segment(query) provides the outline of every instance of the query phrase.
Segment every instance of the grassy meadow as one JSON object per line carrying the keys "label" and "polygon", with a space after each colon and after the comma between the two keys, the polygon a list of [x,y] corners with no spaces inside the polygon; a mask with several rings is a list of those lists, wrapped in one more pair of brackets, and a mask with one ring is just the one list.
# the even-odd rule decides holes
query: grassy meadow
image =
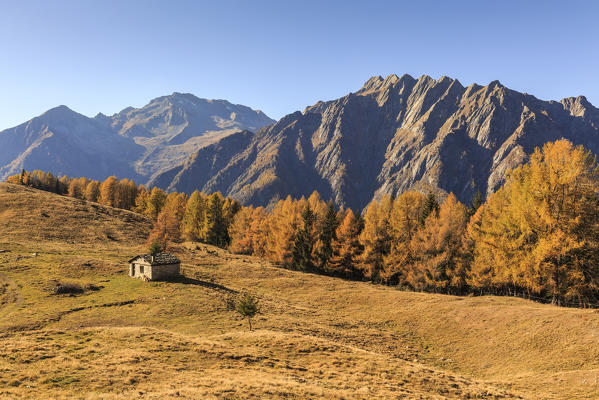
{"label": "grassy meadow", "polygon": [[[145,282],[127,277],[127,259],[145,251],[144,241],[151,226],[150,220],[137,214],[19,186],[0,183],[0,398],[162,399],[167,398],[324,398],[357,399],[387,398],[412,399],[599,399],[599,314],[595,310],[560,308],[511,297],[461,297],[399,291],[395,288],[285,270],[257,258],[235,255],[214,247],[192,243],[179,244],[173,251],[181,258],[183,278],[172,282]],[[238,296],[248,291],[258,297],[262,311],[253,321],[254,330],[250,332],[247,323],[232,307]],[[83,288],[83,294],[53,294],[58,284],[75,284]]]}

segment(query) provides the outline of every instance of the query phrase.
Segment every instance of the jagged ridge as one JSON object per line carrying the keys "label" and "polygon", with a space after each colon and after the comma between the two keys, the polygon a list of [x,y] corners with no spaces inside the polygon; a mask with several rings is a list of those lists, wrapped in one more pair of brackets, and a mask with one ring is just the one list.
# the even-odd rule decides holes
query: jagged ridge
{"label": "jagged ridge", "polygon": [[508,89],[495,80],[486,86],[472,85],[465,87],[458,81],[444,76],[437,80],[425,75],[417,79],[407,75],[391,75],[383,79],[379,76],[369,79],[360,90],[333,101],[323,102],[286,116],[275,124],[260,130],[250,138],[241,134],[200,150],[176,170],[168,171],[151,181],[171,190],[190,191],[197,189],[209,192],[218,190],[245,203],[265,205],[281,197],[308,195],[314,190],[342,205],[360,209],[367,205],[370,200],[385,193],[395,195],[410,188],[454,192],[463,202],[469,202],[476,189],[490,194],[502,184],[505,171],[526,160],[536,146],[563,137],[598,152],[599,111],[582,97],[564,99],[560,102],[539,100],[533,96]]}

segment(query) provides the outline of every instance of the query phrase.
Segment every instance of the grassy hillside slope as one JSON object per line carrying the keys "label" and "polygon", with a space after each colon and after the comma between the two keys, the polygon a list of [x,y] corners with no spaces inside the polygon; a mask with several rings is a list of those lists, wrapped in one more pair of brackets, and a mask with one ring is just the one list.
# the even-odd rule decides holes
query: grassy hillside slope
{"label": "grassy hillside slope", "polygon": [[[151,223],[139,215],[21,187],[0,183],[0,398],[151,398],[305,398],[514,399],[599,399],[599,314],[593,310],[565,309],[514,298],[488,297],[460,297],[404,292],[391,288],[284,270],[256,258],[236,256],[210,246],[185,244],[175,250],[182,259],[184,278],[176,282],[143,282],[126,276],[126,259],[144,250],[143,241]],[[247,323],[231,310],[234,299],[247,290],[259,296],[263,310],[255,320],[256,331],[248,332]],[[76,296],[52,294],[57,282],[79,284],[90,289]]]}

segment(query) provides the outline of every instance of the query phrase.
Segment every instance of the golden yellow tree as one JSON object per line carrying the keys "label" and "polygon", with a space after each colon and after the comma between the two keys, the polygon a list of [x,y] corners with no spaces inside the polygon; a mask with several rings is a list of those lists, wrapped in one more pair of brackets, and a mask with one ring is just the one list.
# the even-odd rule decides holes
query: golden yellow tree
{"label": "golden yellow tree", "polygon": [[151,218],[155,220],[160,212],[164,206],[166,199],[167,195],[165,191],[159,188],[153,187],[148,197],[146,204],[146,210],[143,212]]}
{"label": "golden yellow tree", "polygon": [[269,228],[269,220],[270,216],[264,207],[258,207],[253,209],[253,211],[250,223],[250,230],[252,249],[252,254],[259,257],[265,257],[268,253],[267,249]]}
{"label": "golden yellow tree", "polygon": [[153,228],[148,239],[148,244],[159,243],[161,244],[162,249],[167,249],[170,243],[175,242],[179,242],[181,239],[180,225],[185,211],[187,200],[187,195],[183,193],[172,193],[166,198],[164,207],[161,210],[157,217]]}
{"label": "golden yellow tree", "polygon": [[[61,176],[58,181],[58,189],[57,193],[60,194],[66,194],[68,190],[68,186],[71,179],[67,176]],[[30,178],[28,173],[26,173],[25,178],[25,183],[23,184],[27,185]]]}
{"label": "golden yellow tree", "polygon": [[307,200],[310,207],[319,222],[323,219],[327,211],[327,203],[323,201],[320,195],[317,191],[314,191]]}
{"label": "golden yellow tree", "polygon": [[467,222],[467,209],[453,194],[449,194],[440,207],[437,215],[429,215],[426,219],[424,227],[413,237],[410,244],[412,261],[406,268],[405,283],[417,290],[431,291],[435,292],[453,290],[457,292],[463,291],[465,287],[465,272],[459,268],[462,239]]}
{"label": "golden yellow tree", "polygon": [[289,196],[284,200],[278,202],[273,209],[269,219],[267,243],[268,251],[267,257],[277,263],[284,265],[289,265],[292,257],[292,251],[295,237],[301,222],[301,213],[308,203],[303,197],[298,200],[294,200]]}
{"label": "golden yellow tree", "polygon": [[147,208],[147,203],[149,196],[149,195],[146,189],[142,184],[138,189],[138,193],[135,199],[134,206],[132,210],[138,213],[145,213],[145,212]]}
{"label": "golden yellow tree", "polygon": [[390,196],[386,195],[379,201],[375,200],[371,202],[366,211],[364,218],[364,227],[360,235],[360,241],[364,249],[361,258],[361,266],[365,276],[372,281],[377,282],[381,281],[381,271],[384,267],[384,262],[385,258],[389,253],[391,245],[391,236],[389,218],[392,208],[393,203]]}
{"label": "golden yellow tree", "polygon": [[360,268],[358,267],[359,257],[361,253],[361,247],[359,239],[360,229],[360,222],[358,217],[350,209],[340,214],[341,222],[336,230],[336,234],[332,241],[332,255],[329,261],[329,271],[336,275],[343,276],[349,278],[356,279],[360,278],[362,274]]}
{"label": "golden yellow tree", "polygon": [[85,190],[85,200],[93,202],[97,202],[100,195],[100,191],[99,189],[100,185],[99,181],[94,180],[89,182]]}
{"label": "golden yellow tree", "polygon": [[199,241],[202,235],[201,232],[202,226],[204,222],[206,203],[206,196],[202,193],[196,190],[191,195],[187,203],[181,225],[181,232],[184,239],[190,241]]}
{"label": "golden yellow tree", "polygon": [[421,215],[424,206],[425,196],[419,192],[411,191],[403,193],[393,201],[392,208],[389,217],[389,233],[391,244],[389,252],[383,259],[383,268],[381,272],[381,276],[387,283],[394,284],[400,283],[403,279],[405,268],[412,260],[410,245],[412,239],[420,227]]}
{"label": "golden yellow tree", "polygon": [[137,185],[132,181],[126,178],[125,178],[117,183],[115,192],[114,201],[114,206],[119,208],[126,209],[132,209],[134,208],[138,190]]}
{"label": "golden yellow tree", "polygon": [[243,207],[235,216],[229,230],[229,234],[231,241],[229,248],[232,253],[251,255],[253,253],[251,225],[253,216],[254,209],[251,207]]}
{"label": "golden yellow tree", "polygon": [[[85,199],[85,193],[87,185],[89,181],[87,178],[80,178],[72,179],[69,184],[68,189],[68,196],[80,199]],[[48,187],[43,189],[48,190]]]}
{"label": "golden yellow tree", "polygon": [[105,181],[101,183],[100,188],[100,196],[99,203],[110,206],[115,206],[115,197],[117,182],[116,176],[109,176]]}
{"label": "golden yellow tree", "polygon": [[229,197],[224,199],[222,206],[223,219],[227,228],[232,224],[235,216],[241,209],[241,206],[239,202]]}
{"label": "golden yellow tree", "polygon": [[230,251],[239,254],[255,255],[262,257],[266,255],[266,247],[268,232],[268,215],[263,207],[250,207],[242,207],[240,211],[235,214],[233,222],[230,226],[229,231],[231,242],[229,247]]}
{"label": "golden yellow tree", "polygon": [[[484,207],[484,205],[477,205],[473,215],[470,217],[463,234],[461,241],[460,253],[456,265],[456,273],[464,279],[460,282],[451,282],[451,285],[455,287],[461,283],[465,288],[469,288],[470,291],[481,290],[480,294],[483,294],[482,290],[490,285],[490,279],[491,277],[489,268],[484,268],[480,270],[473,270],[473,263],[475,246],[480,234],[481,218]],[[473,207],[468,209],[469,214],[473,212]]]}
{"label": "golden yellow tree", "polygon": [[493,283],[499,290],[549,296],[554,304],[574,301],[583,303],[596,299],[599,287],[598,241],[599,227],[598,199],[599,181],[599,169],[595,157],[581,146],[575,147],[568,141],[564,139],[545,145],[542,150],[536,149],[529,162],[508,173],[504,187],[490,197],[482,213],[480,231],[474,252],[473,271],[482,270],[482,263],[491,263]]}

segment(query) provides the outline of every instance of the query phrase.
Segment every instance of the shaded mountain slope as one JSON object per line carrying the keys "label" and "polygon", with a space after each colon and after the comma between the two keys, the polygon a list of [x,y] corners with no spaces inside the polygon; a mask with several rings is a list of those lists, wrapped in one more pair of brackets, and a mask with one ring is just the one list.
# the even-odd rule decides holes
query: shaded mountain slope
{"label": "shaded mountain slope", "polygon": [[178,168],[158,175],[151,181],[171,190],[190,191],[196,188],[206,191],[218,190],[243,202],[263,205],[287,195],[308,195],[314,190],[342,205],[362,209],[374,197],[385,193],[396,195],[410,188],[454,192],[461,201],[469,202],[477,189],[490,194],[501,185],[506,170],[524,161],[535,147],[562,137],[586,146],[596,153],[599,149],[599,111],[582,97],[564,99],[560,102],[539,100],[533,96],[508,89],[495,80],[486,86],[472,85],[465,87],[457,80],[443,77],[438,80],[425,76],[415,79],[408,75],[401,76],[391,75],[386,78],[372,77],[360,90],[333,101],[323,102],[286,116],[276,123],[260,130],[246,143],[242,140],[227,140],[200,150]]}
{"label": "shaded mountain slope", "polygon": [[127,160],[139,158],[144,152],[142,147],[110,130],[105,128],[104,124],[77,113],[64,106],[59,106],[19,126],[0,132],[0,180],[20,172],[22,168],[30,170],[39,169],[52,172],[57,175],[84,176],[94,179],[102,179],[113,173],[139,180],[141,178]]}

